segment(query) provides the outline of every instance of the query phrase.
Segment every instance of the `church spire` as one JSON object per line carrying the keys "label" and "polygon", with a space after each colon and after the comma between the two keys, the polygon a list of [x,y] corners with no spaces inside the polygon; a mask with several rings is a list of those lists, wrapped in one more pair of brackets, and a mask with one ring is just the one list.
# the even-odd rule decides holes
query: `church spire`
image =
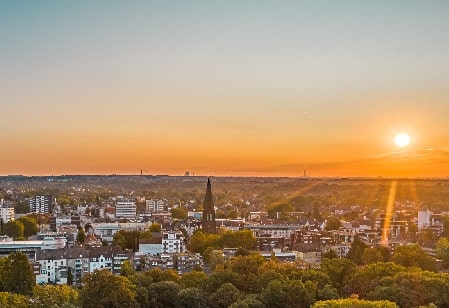
{"label": "church spire", "polygon": [[212,193],[211,186],[210,178],[208,178],[207,187],[205,196],[203,204],[202,228],[205,233],[216,233],[215,212]]}

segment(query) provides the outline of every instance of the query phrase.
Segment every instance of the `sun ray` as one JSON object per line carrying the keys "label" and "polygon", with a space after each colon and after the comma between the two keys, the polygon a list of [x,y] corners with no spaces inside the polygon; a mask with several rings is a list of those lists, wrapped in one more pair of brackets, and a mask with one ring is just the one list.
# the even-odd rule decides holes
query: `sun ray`
{"label": "sun ray", "polygon": [[398,181],[392,181],[390,185],[389,193],[388,198],[385,215],[385,219],[383,228],[382,233],[382,238],[381,242],[383,246],[388,246],[388,240],[389,230],[394,204],[396,194],[397,182]]}

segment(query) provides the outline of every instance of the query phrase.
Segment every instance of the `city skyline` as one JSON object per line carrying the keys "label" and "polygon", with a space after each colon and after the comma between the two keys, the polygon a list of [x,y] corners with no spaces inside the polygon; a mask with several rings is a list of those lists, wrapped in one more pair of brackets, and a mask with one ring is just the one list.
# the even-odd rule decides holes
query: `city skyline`
{"label": "city skyline", "polygon": [[[196,175],[271,176],[302,176],[305,171],[312,176],[446,177],[449,164],[449,62],[446,57],[449,52],[449,3],[442,1],[379,1],[374,3],[353,1],[278,2],[274,1],[228,1],[224,2],[88,1],[67,2],[53,1],[0,2],[0,95],[2,143],[0,154],[0,175],[121,174],[157,174],[183,175],[186,170]],[[401,148],[394,142],[399,133],[410,135],[410,143]]]}

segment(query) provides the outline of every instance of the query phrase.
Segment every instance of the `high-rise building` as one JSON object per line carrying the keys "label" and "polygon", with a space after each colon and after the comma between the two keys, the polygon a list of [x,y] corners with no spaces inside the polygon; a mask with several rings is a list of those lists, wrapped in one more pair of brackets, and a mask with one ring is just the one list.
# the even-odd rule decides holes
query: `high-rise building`
{"label": "high-rise building", "polygon": [[49,195],[37,195],[33,198],[30,198],[29,204],[30,206],[30,212],[35,213],[41,213],[43,214],[52,212],[51,200],[51,196]]}
{"label": "high-rise building", "polygon": [[7,202],[9,201],[4,202],[3,200],[0,200],[0,220],[2,220],[4,224],[11,220],[14,220],[15,212],[15,210],[12,204],[13,203]]}
{"label": "high-rise building", "polygon": [[216,233],[216,229],[215,214],[214,204],[212,195],[210,179],[208,177],[207,188],[203,205],[202,230],[206,233]]}

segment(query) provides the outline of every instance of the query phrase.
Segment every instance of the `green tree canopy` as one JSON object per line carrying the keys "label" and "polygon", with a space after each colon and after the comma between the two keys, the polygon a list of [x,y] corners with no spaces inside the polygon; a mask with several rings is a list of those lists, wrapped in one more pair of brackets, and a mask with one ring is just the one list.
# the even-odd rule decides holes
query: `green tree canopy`
{"label": "green tree canopy", "polygon": [[80,303],[83,308],[110,307],[137,307],[136,294],[135,288],[126,277],[116,276],[108,270],[98,270],[88,274],[83,277],[83,286],[79,293],[79,299]]}
{"label": "green tree canopy", "polygon": [[0,284],[5,291],[25,295],[31,294],[32,289],[35,284],[35,278],[27,257],[24,253],[18,252],[13,252],[7,257],[3,261],[3,267],[0,272]]}
{"label": "green tree canopy", "polygon": [[323,301],[319,301],[314,304],[311,308],[399,308],[394,302],[384,301],[371,301],[355,299],[348,298],[346,299],[340,299]]}
{"label": "green tree canopy", "polygon": [[4,224],[3,231],[4,234],[15,239],[23,238],[24,234],[24,227],[23,223],[17,220],[11,220]]}
{"label": "green tree canopy", "polygon": [[415,245],[400,246],[396,247],[395,251],[392,257],[392,261],[398,264],[402,265],[406,267],[418,267],[422,269],[432,271],[436,271],[436,264],[435,259],[431,257],[418,245],[414,244]]}
{"label": "green tree canopy", "polygon": [[24,235],[27,239],[30,236],[36,235],[39,231],[39,228],[35,219],[31,217],[28,216],[24,216],[17,219],[17,221],[19,221],[23,224],[24,228]]}

